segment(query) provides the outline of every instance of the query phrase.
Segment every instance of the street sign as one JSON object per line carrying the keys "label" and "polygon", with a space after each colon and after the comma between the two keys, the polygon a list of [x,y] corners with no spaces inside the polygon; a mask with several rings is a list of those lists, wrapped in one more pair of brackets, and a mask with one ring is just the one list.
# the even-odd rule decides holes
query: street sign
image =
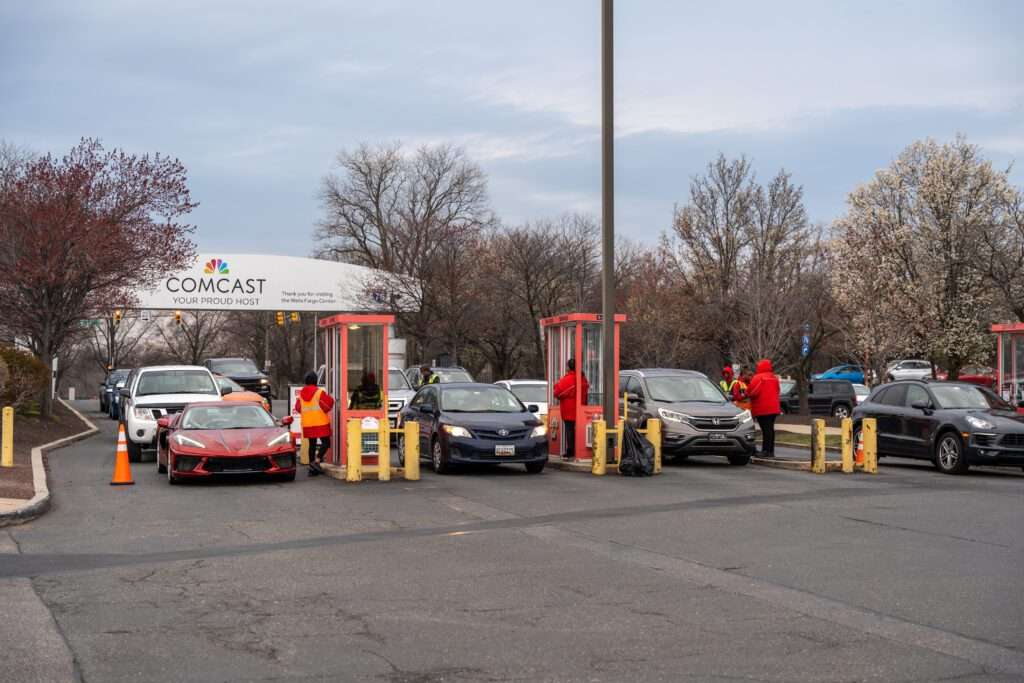
{"label": "street sign", "polygon": [[802,357],[807,357],[810,352],[810,338],[808,334],[804,334],[801,339],[801,353]]}
{"label": "street sign", "polygon": [[101,327],[103,321],[99,319],[81,319],[77,321],[80,328],[87,328],[92,327],[96,328]]}

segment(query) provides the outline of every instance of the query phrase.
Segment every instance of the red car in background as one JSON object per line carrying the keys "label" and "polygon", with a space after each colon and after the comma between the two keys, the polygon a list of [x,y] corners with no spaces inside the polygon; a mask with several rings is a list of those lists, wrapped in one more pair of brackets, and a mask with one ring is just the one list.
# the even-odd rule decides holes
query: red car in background
{"label": "red car in background", "polygon": [[[994,388],[996,383],[996,377],[993,368],[984,366],[966,366],[960,369],[958,377],[958,381],[984,386],[990,388]],[[944,371],[940,371],[935,375],[938,380],[948,380],[948,373]]]}
{"label": "red car in background", "polygon": [[296,472],[296,454],[290,431],[285,427],[293,421],[289,415],[278,422],[265,410],[260,402],[200,402],[187,405],[181,413],[161,418],[157,421],[157,468],[159,473],[167,475],[169,483],[174,484],[186,479],[201,479],[224,475],[262,474],[285,480],[294,480]]}

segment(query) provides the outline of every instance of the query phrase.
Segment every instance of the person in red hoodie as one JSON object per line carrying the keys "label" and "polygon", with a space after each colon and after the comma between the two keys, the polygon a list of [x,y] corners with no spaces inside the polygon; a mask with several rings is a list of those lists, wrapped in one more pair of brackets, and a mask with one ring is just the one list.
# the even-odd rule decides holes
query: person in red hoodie
{"label": "person in red hoodie", "polygon": [[780,400],[780,382],[778,376],[774,374],[770,359],[762,359],[757,363],[756,371],[747,388],[746,394],[751,404],[750,410],[752,415],[757,421],[762,433],[762,457],[774,457],[775,435],[775,419],[781,413]]}
{"label": "person in red hoodie", "polygon": [[559,402],[559,413],[561,418],[566,439],[566,451],[564,456],[565,460],[572,460],[575,455],[575,426],[578,402],[582,399],[584,406],[589,392],[589,382],[581,372],[580,391],[577,390],[576,382],[575,363],[574,359],[568,359],[566,373],[555,385],[553,389],[553,395]]}
{"label": "person in red hoodie", "polygon": [[304,378],[305,385],[299,393],[294,408],[301,416],[302,437],[309,440],[308,452],[310,460],[309,465],[309,476],[315,476],[323,473],[321,465],[324,456],[330,447],[331,426],[330,415],[335,400],[322,388],[317,386],[317,374],[309,371]]}

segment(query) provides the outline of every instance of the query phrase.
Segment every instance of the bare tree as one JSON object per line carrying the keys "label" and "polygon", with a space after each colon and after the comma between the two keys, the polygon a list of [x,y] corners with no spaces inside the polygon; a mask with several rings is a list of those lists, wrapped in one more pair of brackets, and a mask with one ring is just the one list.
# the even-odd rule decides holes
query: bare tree
{"label": "bare tree", "polygon": [[179,363],[196,365],[209,356],[221,355],[225,339],[223,332],[226,313],[221,311],[187,311],[182,313],[181,322],[169,321],[157,327],[159,334],[173,358]]}
{"label": "bare tree", "polygon": [[88,338],[91,359],[98,368],[105,370],[124,366],[132,357],[139,344],[150,332],[154,324],[152,320],[144,321],[136,317],[125,317],[116,323],[112,317],[104,317],[99,328],[94,328],[93,332]]}

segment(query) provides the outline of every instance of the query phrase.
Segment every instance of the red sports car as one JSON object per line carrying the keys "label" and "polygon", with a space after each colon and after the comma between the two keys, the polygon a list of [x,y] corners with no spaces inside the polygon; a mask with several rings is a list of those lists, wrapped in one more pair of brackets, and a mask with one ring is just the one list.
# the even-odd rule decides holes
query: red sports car
{"label": "red sports car", "polygon": [[181,413],[161,418],[157,422],[157,472],[167,475],[169,482],[173,484],[185,479],[209,478],[216,475],[263,474],[286,480],[294,480],[296,472],[296,453],[290,432],[285,428],[293,419],[289,416],[278,422],[258,403],[226,402],[200,402],[187,405]]}
{"label": "red sports car", "polygon": [[[993,369],[989,367],[979,366],[965,366],[960,371],[958,375],[958,381],[970,383],[992,388],[995,386],[996,380],[995,373]],[[937,379],[942,380],[946,380],[949,375],[945,372],[938,372]]]}

